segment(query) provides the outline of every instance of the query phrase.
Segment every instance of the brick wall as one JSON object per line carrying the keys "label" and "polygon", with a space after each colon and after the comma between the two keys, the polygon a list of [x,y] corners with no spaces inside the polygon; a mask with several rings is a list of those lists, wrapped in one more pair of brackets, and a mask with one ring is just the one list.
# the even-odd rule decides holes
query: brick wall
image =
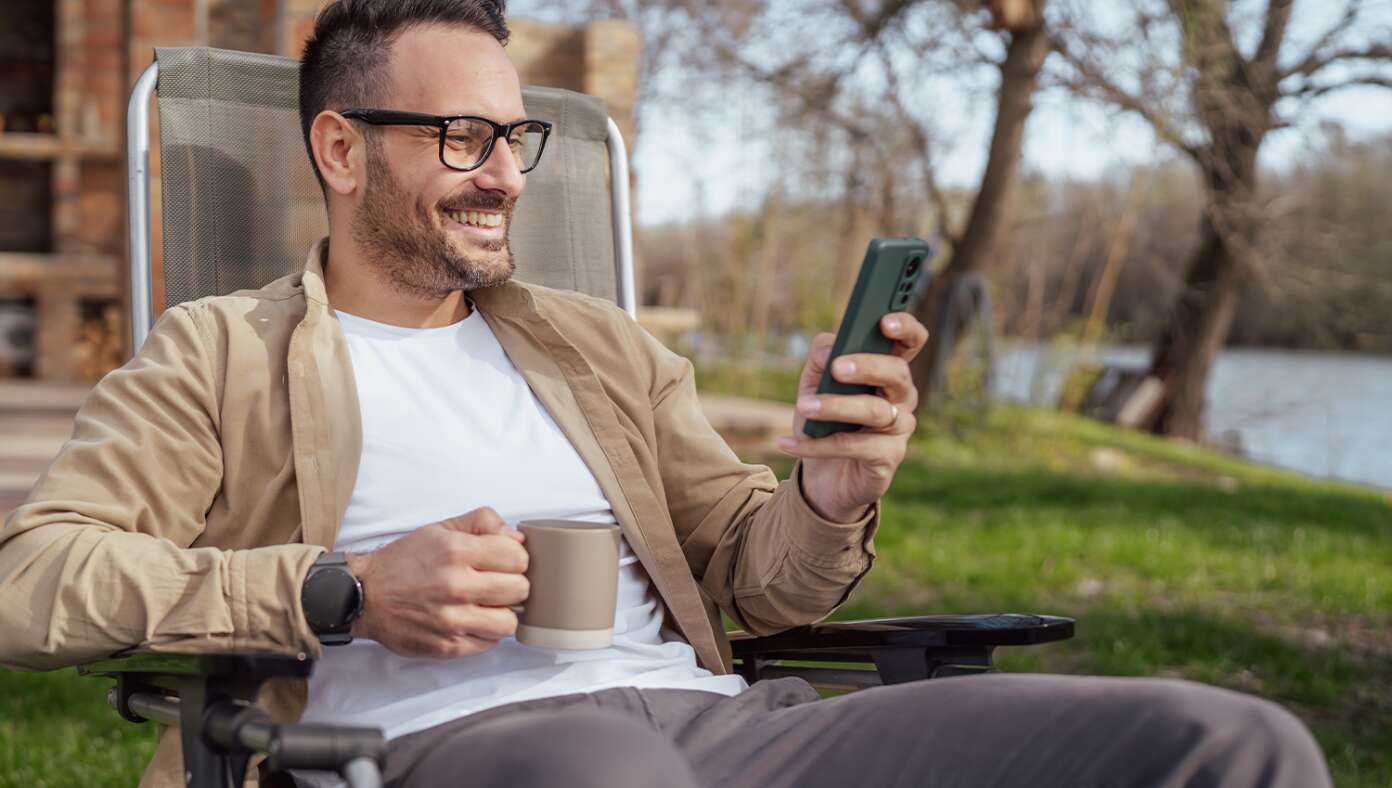
{"label": "brick wall", "polygon": [[252,52],[273,53],[279,51],[277,34],[280,5],[279,0],[208,0],[208,29],[209,45],[218,48]]}
{"label": "brick wall", "polygon": [[[127,294],[124,118],[131,86],[151,61],[154,47],[204,45],[298,56],[323,0],[0,0],[0,46],[8,57],[0,57],[0,133],[11,132],[0,144],[0,250],[5,269],[26,274],[0,274],[0,299],[34,301],[38,331],[36,369],[39,376],[63,381],[91,376],[75,347],[85,329],[80,319],[104,301],[124,301]],[[600,21],[576,27],[512,19],[513,37],[508,49],[525,83],[569,88],[602,97],[632,146],[639,41],[635,28],[622,22]],[[156,150],[150,159],[155,304],[163,303],[160,224],[160,161]]]}
{"label": "brick wall", "polygon": [[[640,41],[636,27],[626,22],[605,19],[580,26],[542,23],[521,18],[513,18],[508,21],[512,34],[507,50],[525,84],[559,87],[588,93],[604,100],[632,149]],[[323,0],[283,0],[278,26],[282,33],[281,53],[298,57],[313,26],[313,17]],[[261,0],[219,0],[223,3],[265,2]]]}
{"label": "brick wall", "polygon": [[603,99],[632,149],[635,127],[634,113],[637,93],[637,66],[640,44],[636,28],[629,23],[611,20],[596,21],[580,27],[542,23],[524,19],[511,19],[512,37],[507,49],[525,84],[558,87],[587,93]]}

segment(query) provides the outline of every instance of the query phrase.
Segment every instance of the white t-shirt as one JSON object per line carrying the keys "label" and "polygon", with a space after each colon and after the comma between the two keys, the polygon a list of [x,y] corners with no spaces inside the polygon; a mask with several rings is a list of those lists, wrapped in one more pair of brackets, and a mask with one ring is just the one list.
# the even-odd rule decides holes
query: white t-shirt
{"label": "white t-shirt", "polygon": [[[363,448],[357,479],[334,549],[355,552],[375,550],[421,526],[485,506],[493,507],[511,526],[528,519],[559,518],[614,523],[613,512],[595,478],[525,382],[477,311],[461,322],[437,329],[409,329],[337,313],[349,345],[361,408]],[[326,648],[311,678],[304,721],[380,726],[391,739],[505,703],[620,686],[697,689],[732,695],[748,687],[740,676],[714,674],[697,666],[693,648],[664,625],[664,610],[647,574],[626,541],[622,539],[613,645],[606,649],[568,651],[528,647],[509,637],[484,654],[447,660],[403,657],[361,637],[346,646]]]}

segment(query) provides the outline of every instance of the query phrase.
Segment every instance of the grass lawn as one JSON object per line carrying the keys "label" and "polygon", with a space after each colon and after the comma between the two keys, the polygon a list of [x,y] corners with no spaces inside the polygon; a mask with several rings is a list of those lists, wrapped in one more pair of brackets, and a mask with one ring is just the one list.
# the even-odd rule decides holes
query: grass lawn
{"label": "grass lawn", "polygon": [[[1187,677],[1265,696],[1287,705],[1310,724],[1325,749],[1339,786],[1392,786],[1392,498],[1383,492],[1311,480],[1189,447],[1048,412],[1001,409],[982,424],[957,428],[955,434],[924,429],[885,504],[877,567],[838,618],[854,618],[939,612],[1030,611],[1078,617],[1078,637],[1064,644],[1001,651],[999,662],[1006,670]],[[50,674],[0,673],[0,786],[132,786],[153,746],[152,727],[122,724],[102,702],[105,683],[64,672]]]}
{"label": "grass lawn", "polygon": [[1315,481],[1186,446],[1050,412],[1004,409],[960,439],[922,431],[885,504],[877,567],[838,618],[938,612],[1027,611],[1076,616],[1078,636],[1066,643],[1000,652],[1002,668],[1015,671],[1186,677],[1264,696],[1282,702],[1310,725],[1324,748],[1338,786],[1392,786],[1392,498],[1385,492]]}

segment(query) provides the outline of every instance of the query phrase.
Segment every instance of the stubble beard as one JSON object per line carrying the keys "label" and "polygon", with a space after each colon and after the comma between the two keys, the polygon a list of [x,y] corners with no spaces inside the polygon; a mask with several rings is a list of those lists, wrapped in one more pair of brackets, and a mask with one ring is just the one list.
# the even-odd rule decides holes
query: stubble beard
{"label": "stubble beard", "polygon": [[353,238],[370,263],[378,269],[392,287],[407,295],[439,299],[454,291],[468,291],[500,285],[510,279],[515,267],[506,231],[502,239],[483,242],[466,251],[460,250],[436,220],[443,215],[440,210],[495,210],[504,213],[504,226],[510,231],[514,200],[478,193],[450,198],[436,206],[426,206],[420,199],[409,196],[388,165],[382,152],[369,143],[367,160],[369,176],[363,199],[356,210],[351,232]]}

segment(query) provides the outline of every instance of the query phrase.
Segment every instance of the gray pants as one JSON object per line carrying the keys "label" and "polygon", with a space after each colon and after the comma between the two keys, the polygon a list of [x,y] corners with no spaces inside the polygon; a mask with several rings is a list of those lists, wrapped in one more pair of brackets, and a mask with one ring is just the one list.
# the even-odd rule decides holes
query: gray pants
{"label": "gray pants", "polygon": [[395,740],[391,743],[386,781],[393,788],[464,786],[726,787],[843,786],[1278,786],[1317,788],[1331,784],[1319,749],[1303,725],[1279,706],[1250,696],[1184,681],[997,674],[917,682],[862,691],[822,701],[802,679],[764,680],[734,698],[699,691],[615,689],[543,699],[498,707]]}

